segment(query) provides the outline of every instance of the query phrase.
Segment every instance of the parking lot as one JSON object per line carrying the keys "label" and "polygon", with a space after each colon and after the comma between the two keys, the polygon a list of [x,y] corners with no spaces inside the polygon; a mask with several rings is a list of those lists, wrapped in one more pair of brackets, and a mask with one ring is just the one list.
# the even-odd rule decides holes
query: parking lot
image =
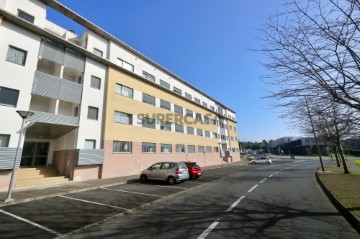
{"label": "parking lot", "polygon": [[68,194],[37,200],[0,207],[0,235],[4,238],[17,238],[21,237],[34,238],[52,238],[70,233],[75,230],[119,216],[124,216],[132,211],[153,203],[163,200],[171,200],[172,197],[186,190],[190,190],[226,176],[245,170],[254,166],[243,165],[233,167],[221,168],[204,171],[204,174],[200,178],[169,186],[164,182],[151,181],[146,183],[142,183],[138,180],[132,180],[124,184],[109,186],[105,186],[90,190]]}

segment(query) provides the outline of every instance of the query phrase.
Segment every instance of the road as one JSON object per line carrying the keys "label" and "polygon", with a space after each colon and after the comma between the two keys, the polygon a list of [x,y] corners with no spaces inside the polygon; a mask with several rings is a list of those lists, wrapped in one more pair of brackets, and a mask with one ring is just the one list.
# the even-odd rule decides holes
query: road
{"label": "road", "polygon": [[156,182],[143,184],[138,181],[125,184],[23,203],[0,208],[0,235],[4,238],[16,237],[39,238],[69,237],[74,238],[263,238],[359,238],[359,235],[333,206],[326,197],[315,180],[314,172],[318,165],[318,160],[295,161],[275,162],[270,166],[260,165],[246,165],[206,171],[199,179],[171,186]]}

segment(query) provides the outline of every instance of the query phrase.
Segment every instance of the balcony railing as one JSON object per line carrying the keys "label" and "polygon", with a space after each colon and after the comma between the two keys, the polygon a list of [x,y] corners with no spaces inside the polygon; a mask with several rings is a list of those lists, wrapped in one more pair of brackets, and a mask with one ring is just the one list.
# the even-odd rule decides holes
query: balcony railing
{"label": "balcony railing", "polygon": [[77,83],[65,80],[36,70],[32,89],[32,93],[35,94],[60,100],[77,104],[80,104],[81,100],[82,92],[82,85]]}
{"label": "balcony railing", "polygon": [[104,149],[78,149],[78,155],[76,165],[98,165],[103,164],[104,160]]}

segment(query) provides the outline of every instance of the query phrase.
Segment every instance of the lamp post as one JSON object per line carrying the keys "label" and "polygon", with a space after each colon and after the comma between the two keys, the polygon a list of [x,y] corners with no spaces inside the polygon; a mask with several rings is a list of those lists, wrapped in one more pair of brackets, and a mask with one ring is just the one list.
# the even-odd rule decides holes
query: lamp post
{"label": "lamp post", "polygon": [[315,141],[317,148],[319,158],[322,171],[323,172],[325,171],[324,168],[322,160],[320,148],[318,143],[315,131],[313,122],[309,107],[308,103],[307,98],[308,97],[304,96],[305,98],[305,102],[307,109],[311,125]]}
{"label": "lamp post", "polygon": [[219,140],[218,145],[219,143],[219,148],[220,156],[222,164],[222,169],[223,167],[223,157],[222,153],[221,140]]}
{"label": "lamp post", "polygon": [[19,135],[18,143],[15,156],[10,182],[8,191],[7,196],[7,198],[3,201],[8,202],[13,201],[13,199],[11,197],[14,184],[15,173],[16,169],[17,161],[21,140],[26,118],[27,118],[33,115],[34,113],[30,111],[23,111],[17,110],[19,111],[16,111],[20,116],[22,118],[22,122],[21,129]]}

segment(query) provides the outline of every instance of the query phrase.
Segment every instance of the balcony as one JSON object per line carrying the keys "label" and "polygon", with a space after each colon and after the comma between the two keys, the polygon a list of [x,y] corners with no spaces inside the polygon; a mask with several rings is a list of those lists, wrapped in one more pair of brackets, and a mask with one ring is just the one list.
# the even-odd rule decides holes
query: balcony
{"label": "balcony", "polygon": [[38,95],[60,100],[77,104],[80,104],[81,100],[82,92],[82,85],[74,82],[62,79],[58,77],[54,76],[39,71],[35,71],[35,75],[32,89],[32,93]]}
{"label": "balcony", "polygon": [[67,116],[35,111],[35,114],[28,118],[27,121],[29,124],[26,133],[26,137],[34,138],[38,138],[55,139],[79,127],[79,118],[77,117]]}

